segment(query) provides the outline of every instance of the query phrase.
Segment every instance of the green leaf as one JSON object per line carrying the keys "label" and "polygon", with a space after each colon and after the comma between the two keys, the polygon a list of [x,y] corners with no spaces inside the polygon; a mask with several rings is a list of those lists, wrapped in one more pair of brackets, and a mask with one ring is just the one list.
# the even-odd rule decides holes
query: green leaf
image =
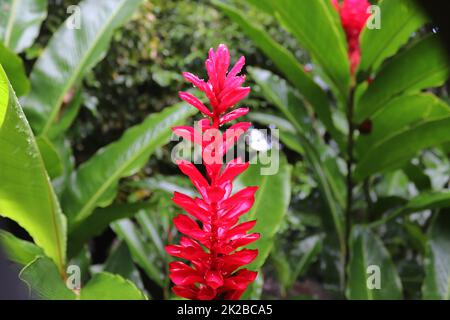
{"label": "green leaf", "polygon": [[448,129],[450,125],[450,116],[444,118],[428,121],[405,129],[374,146],[366,153],[362,157],[360,161],[355,168],[354,177],[356,181],[361,181],[366,177],[377,172],[391,170],[402,166],[405,162],[411,158],[419,151],[423,149],[441,144],[450,140]]}
{"label": "green leaf", "polygon": [[112,222],[126,218],[130,218],[136,215],[139,211],[154,206],[150,203],[125,203],[123,204],[113,204],[104,208],[98,208],[87,218],[73,229],[69,230],[68,245],[68,256],[72,257],[77,254],[84,244],[94,237],[100,235]]}
{"label": "green leaf", "polygon": [[[283,86],[283,84],[278,83],[279,78],[275,77],[269,77],[270,81],[266,83],[260,82],[265,77],[259,77],[255,74],[254,80],[261,86],[263,95],[279,109],[292,124],[298,133],[294,134],[285,131],[280,133],[280,139],[289,148],[302,154],[313,172],[318,184],[323,198],[326,202],[334,224],[340,243],[342,250],[344,247],[344,223],[343,212],[344,198],[342,192],[343,178],[338,169],[334,160],[335,156],[330,154],[329,149],[315,133],[311,133],[310,125],[304,117],[299,117],[298,105],[302,105],[292,93],[288,94],[291,89]],[[301,115],[305,115],[305,112],[300,112]]]}
{"label": "green leaf", "polygon": [[68,215],[70,224],[78,224],[89,216],[98,205],[103,207],[111,203],[115,196],[118,182],[120,178],[132,175],[145,165],[150,155],[159,147],[169,142],[172,127],[180,124],[189,116],[195,114],[194,108],[190,108],[185,104],[182,103],[166,108],[161,112],[150,115],[144,122],[127,130],[119,140],[98,151],[94,156],[84,163],[72,174],[70,186],[63,195],[63,204],[64,212]]}
{"label": "green leaf", "polygon": [[446,212],[441,212],[434,220],[429,231],[429,239],[427,251],[427,256],[425,262],[426,276],[423,284],[422,291],[424,299],[439,299],[450,300],[450,215]]}
{"label": "green leaf", "polygon": [[298,278],[302,276],[307,270],[311,263],[316,259],[322,248],[322,243],[323,237],[320,235],[315,235],[307,238],[303,240],[299,243],[299,249],[302,253],[301,257],[297,264],[294,266],[290,281],[289,286],[292,286]]}
{"label": "green leaf", "polygon": [[3,67],[7,75],[10,80],[11,84],[15,91],[17,96],[22,96],[28,93],[30,89],[30,83],[27,77],[22,59],[12,51],[6,47],[0,42],[0,63]]}
{"label": "green leaf", "polygon": [[65,96],[72,88],[77,86],[88,71],[104,57],[112,37],[114,30],[124,24],[132,15],[143,0],[112,0],[108,1],[84,0],[79,4],[81,24],[79,28],[70,25],[76,17],[72,16],[54,33],[48,45],[37,61],[30,75],[32,90],[24,102],[24,108],[36,133],[46,135],[57,117]]}
{"label": "green leaf", "polygon": [[394,135],[425,122],[445,117],[450,115],[450,109],[447,104],[432,94],[428,93],[419,93],[417,94],[403,95],[393,99],[388,103],[378,112],[372,117],[372,131],[366,135],[360,135],[357,140],[355,147],[358,155],[362,156],[372,149],[376,147],[394,136]]}
{"label": "green leaf", "polygon": [[125,279],[120,276],[105,272],[101,272],[93,276],[93,278],[88,282],[86,286],[81,289],[80,299],[83,300],[146,300],[145,295],[130,281]]}
{"label": "green leaf", "polygon": [[18,264],[24,266],[31,262],[38,256],[44,255],[43,250],[31,242],[20,239],[16,237],[12,234],[4,230],[0,230],[0,243],[7,255],[9,260]]}
{"label": "green leaf", "polygon": [[272,15],[274,14],[273,9],[273,7],[271,3],[271,0],[245,0],[247,3],[251,5],[255,8],[265,13],[265,14]]}
{"label": "green leaf", "polygon": [[24,267],[18,277],[25,282],[33,295],[41,299],[52,300],[74,300],[76,296],[72,291],[68,289],[59,274],[56,266],[50,258],[42,257],[37,257],[37,258]]}
{"label": "green leaf", "polygon": [[356,122],[361,122],[372,115],[387,104],[392,98],[404,92],[416,92],[426,88],[440,86],[445,82],[449,74],[449,68],[446,53],[441,44],[437,36],[432,35],[418,41],[408,49],[394,57],[380,69],[374,80],[359,100],[356,106],[355,113],[355,118]]}
{"label": "green leaf", "polygon": [[157,228],[157,226],[150,216],[145,210],[141,210],[137,215],[136,218],[142,230],[143,234],[145,234],[147,238],[151,240],[160,256],[162,258],[166,257],[166,252],[164,248],[164,244],[162,239]]}
{"label": "green leaf", "polygon": [[420,194],[414,198],[410,200],[406,206],[406,209],[410,212],[417,212],[422,211],[426,209],[433,209],[442,208],[450,206],[450,191],[431,191],[429,192],[425,192]]}
{"label": "green leaf", "polygon": [[[283,220],[290,202],[291,190],[291,168],[288,164],[286,159],[283,157],[279,159],[272,159],[271,167],[279,165],[278,171],[272,175],[263,175],[261,170],[264,166],[257,164],[252,164],[239,178],[235,184],[241,188],[248,186],[259,186],[252,209],[243,217],[246,221],[256,219],[257,223],[252,232],[256,232],[261,234],[261,238],[256,242],[248,247],[251,248],[257,248],[259,252],[255,261],[247,267],[251,270],[257,270],[261,268],[266,260],[272,248],[275,234],[276,234]],[[274,163],[278,160],[278,164]]]}
{"label": "green leaf", "polygon": [[161,269],[153,264],[153,257],[155,253],[147,244],[144,238],[140,232],[136,227],[131,220],[125,219],[112,223],[111,226],[116,234],[125,242],[126,242],[133,258],[136,264],[140,266],[153,281],[162,287],[164,286],[164,276]]}
{"label": "green leaf", "polygon": [[[273,62],[293,85],[297,88],[304,99],[312,106],[318,117],[323,123],[332,136],[339,142],[341,134],[336,128],[333,123],[326,93],[315,83],[311,76],[304,71],[304,66],[299,63],[293,54],[286,49],[280,44],[273,40],[265,30],[259,25],[249,20],[242,12],[237,9],[218,1],[213,2],[224,11],[231,19],[237,23],[247,35]],[[257,68],[253,68],[254,72],[251,77],[256,77]]]}
{"label": "green leaf", "polygon": [[247,115],[247,117],[252,121],[257,122],[264,125],[268,127],[271,125],[273,125],[278,129],[281,131],[292,134],[296,132],[296,130],[292,124],[286,119],[281,116],[279,116],[271,114],[264,112],[252,112]]}
{"label": "green leaf", "polygon": [[409,214],[426,210],[439,209],[443,208],[450,207],[450,191],[447,190],[443,191],[429,191],[423,192],[419,194],[415,197],[411,199],[405,204],[380,220],[374,222],[369,226],[377,226],[382,225],[391,220],[401,216]]}
{"label": "green leaf", "polygon": [[[392,299],[402,299],[402,285],[396,268],[392,261],[389,253],[379,238],[366,228],[359,226],[355,226],[351,232],[350,241],[350,251],[351,255],[347,270],[348,278],[346,293],[348,299],[365,300]],[[379,289],[376,288],[370,289],[368,284],[374,284],[371,277],[375,277],[380,276]],[[377,266],[379,273],[370,270],[370,266]]]}
{"label": "green leaf", "polygon": [[61,175],[64,169],[62,161],[55,147],[49,140],[47,137],[41,136],[36,139],[39,149],[41,154],[48,174],[51,179],[55,178]]}
{"label": "green leaf", "polygon": [[[59,275],[55,264],[50,259],[43,257],[38,257],[26,266],[21,272],[19,276],[29,287],[33,295],[41,299],[56,300],[75,300],[77,297],[74,292],[68,289]],[[80,299],[85,300],[142,300],[146,299],[145,295],[131,282],[122,278],[122,277],[105,272],[102,272],[95,275],[81,290]]]}
{"label": "green leaf", "polygon": [[361,42],[361,62],[359,69],[376,71],[384,60],[394,55],[408,40],[411,36],[413,32],[420,28],[427,21],[421,9],[417,7],[413,0],[399,0],[395,1],[389,0],[383,0],[378,3],[381,15],[381,24],[380,29],[369,29],[366,27],[362,33],[360,40]]}
{"label": "green leaf", "polygon": [[298,247],[295,251],[295,255],[291,252],[285,252],[278,241],[270,256],[273,264],[277,271],[277,275],[279,278],[285,292],[289,290],[294,285],[298,278],[302,276],[307,270],[310,265],[317,257],[321,250],[323,237],[322,235],[313,235],[298,242]]}
{"label": "green leaf", "polygon": [[147,189],[151,191],[159,190],[171,195],[176,191],[177,192],[183,193],[192,197],[195,197],[195,193],[192,188],[189,179],[181,176],[172,176],[158,175],[154,175],[154,176],[136,181],[131,181],[128,185],[131,187],[141,189]]}
{"label": "green leaf", "polygon": [[432,187],[431,179],[430,178],[422,168],[420,163],[414,163],[410,161],[401,169],[407,176],[410,181],[413,182],[417,189],[421,192],[431,189]]}
{"label": "green leaf", "polygon": [[113,248],[113,249],[109,254],[108,258],[104,265],[103,271],[119,275],[126,279],[132,281],[141,291],[144,287],[139,271],[135,265],[132,258],[131,254],[126,243],[121,241]]}
{"label": "green leaf", "polygon": [[285,116],[293,125],[296,129],[303,134],[309,135],[312,130],[312,124],[310,115],[304,103],[292,88],[288,86],[286,82],[269,71],[257,68],[253,68],[249,67],[248,70],[250,75],[261,88],[263,95],[269,98],[269,99]]}
{"label": "green leaf", "polygon": [[291,266],[289,262],[288,256],[281,248],[277,241],[270,255],[270,263],[276,271],[276,275],[280,284],[280,289],[282,290],[281,295],[286,297],[286,292],[291,284],[292,274],[292,270]]}
{"label": "green leaf", "polygon": [[59,119],[56,120],[56,121],[49,130],[48,135],[49,139],[54,140],[61,136],[65,132],[67,131],[72,124],[76,118],[81,107],[83,101],[82,94],[82,90],[77,90],[70,102],[68,103]]}
{"label": "green leaf", "polygon": [[345,34],[341,26],[338,15],[330,0],[305,1],[291,0],[280,0],[273,3],[275,11],[275,15],[278,19],[309,53],[321,66],[333,85],[344,99],[347,97],[347,93],[350,83],[350,71]]}
{"label": "green leaf", "polygon": [[0,182],[0,215],[10,218],[20,224],[31,236],[36,244],[42,248],[48,257],[54,260],[63,275],[66,251],[66,222],[47,174],[43,160],[31,130],[27,121],[2,68],[0,67],[0,150],[2,150],[0,157]]}
{"label": "green leaf", "polygon": [[47,0],[2,0],[0,3],[0,38],[7,47],[18,53],[31,46],[36,38],[38,36],[41,24],[47,15]]}

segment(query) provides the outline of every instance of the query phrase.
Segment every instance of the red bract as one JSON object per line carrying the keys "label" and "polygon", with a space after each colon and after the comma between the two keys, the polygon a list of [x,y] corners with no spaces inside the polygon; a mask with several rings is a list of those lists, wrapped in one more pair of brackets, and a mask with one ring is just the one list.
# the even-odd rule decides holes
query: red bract
{"label": "red bract", "polygon": [[173,292],[183,298],[204,300],[215,299],[239,299],[250,283],[255,280],[257,273],[240,267],[253,262],[259,251],[240,248],[259,239],[260,235],[256,233],[246,233],[255,226],[256,221],[250,221],[238,224],[239,218],[251,209],[257,187],[248,187],[232,194],[233,180],[250,165],[237,158],[222,166],[223,157],[229,149],[250,126],[248,122],[235,123],[221,135],[219,127],[248,113],[249,108],[240,108],[230,111],[233,106],[249,94],[250,87],[241,87],[246,77],[238,75],[246,62],[242,56],[229,72],[230,55],[226,45],[219,45],[216,51],[211,48],[205,64],[209,79],[207,82],[188,72],[183,74],[186,79],[205,94],[209,101],[210,109],[193,95],[186,92],[180,92],[179,96],[202,113],[206,118],[201,120],[196,128],[188,126],[180,126],[172,129],[176,134],[201,146],[203,163],[206,170],[206,178],[193,163],[183,160],[178,162],[179,169],[188,176],[201,197],[192,198],[184,194],[175,191],[173,201],[191,216],[180,214],[172,220],[178,231],[184,234],[178,245],[167,245],[166,250],[170,255],[190,261],[191,265],[178,261],[171,262],[169,276],[174,283]]}
{"label": "red bract", "polygon": [[370,4],[367,0],[344,0],[340,6],[337,0],[332,0],[334,6],[340,15],[342,25],[345,31],[348,45],[348,51],[352,75],[355,71],[360,62],[360,55],[361,57],[360,49],[359,36],[366,22],[370,15],[367,10]]}

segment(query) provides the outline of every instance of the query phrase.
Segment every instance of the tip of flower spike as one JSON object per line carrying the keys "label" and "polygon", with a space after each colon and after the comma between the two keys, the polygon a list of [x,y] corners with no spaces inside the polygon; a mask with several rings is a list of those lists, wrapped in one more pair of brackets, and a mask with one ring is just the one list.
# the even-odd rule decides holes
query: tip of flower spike
{"label": "tip of flower spike", "polygon": [[221,49],[222,50],[228,50],[227,46],[224,44],[222,43],[218,45],[217,50]]}

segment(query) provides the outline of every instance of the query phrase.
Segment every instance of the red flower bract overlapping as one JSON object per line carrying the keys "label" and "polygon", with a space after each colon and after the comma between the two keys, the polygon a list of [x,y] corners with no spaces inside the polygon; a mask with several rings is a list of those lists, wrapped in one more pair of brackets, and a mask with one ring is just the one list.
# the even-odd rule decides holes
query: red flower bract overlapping
{"label": "red flower bract overlapping", "polygon": [[339,13],[342,25],[346,35],[348,46],[348,50],[351,72],[353,75],[360,62],[361,55],[359,38],[360,34],[364,27],[366,22],[370,15],[367,10],[370,4],[367,0],[344,0],[340,5],[337,0],[332,0],[333,5]]}
{"label": "red flower bract overlapping", "polygon": [[184,78],[205,94],[211,107],[209,108],[193,95],[187,92],[180,92],[179,97],[199,110],[206,118],[200,120],[198,128],[183,126],[172,128],[176,134],[201,146],[203,163],[206,170],[206,177],[190,162],[183,160],[177,163],[181,171],[188,176],[200,195],[194,198],[178,192],[174,193],[173,201],[190,215],[180,214],[172,220],[178,231],[185,235],[181,237],[179,244],[166,246],[166,251],[172,256],[190,261],[190,265],[180,261],[171,262],[169,266],[171,279],[174,283],[173,292],[183,298],[204,300],[215,299],[239,299],[250,283],[255,280],[257,273],[240,267],[252,262],[258,254],[258,250],[242,249],[242,247],[255,241],[261,236],[257,233],[247,233],[255,226],[255,220],[238,224],[240,217],[251,209],[254,202],[257,187],[251,186],[232,194],[233,180],[250,165],[237,158],[223,165],[222,160],[227,151],[250,126],[249,122],[239,122],[227,129],[219,140],[213,132],[218,131],[221,126],[248,113],[248,107],[229,110],[250,93],[250,87],[242,87],[246,76],[239,75],[245,63],[244,57],[240,58],[230,70],[230,53],[226,46],[221,43],[216,50],[210,49],[208,58],[204,64],[209,78],[207,82],[190,73],[183,73]]}

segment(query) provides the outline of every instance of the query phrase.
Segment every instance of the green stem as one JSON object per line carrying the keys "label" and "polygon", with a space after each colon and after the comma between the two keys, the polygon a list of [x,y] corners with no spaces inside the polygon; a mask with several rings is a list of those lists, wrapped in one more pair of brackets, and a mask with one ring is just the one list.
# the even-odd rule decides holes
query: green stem
{"label": "green stem", "polygon": [[347,156],[347,173],[346,180],[347,196],[346,200],[345,221],[345,247],[344,252],[343,271],[344,287],[344,291],[347,281],[346,266],[348,265],[350,257],[349,250],[350,231],[352,226],[352,214],[353,192],[354,185],[353,181],[352,172],[354,161],[353,151],[354,147],[354,135],[355,127],[353,122],[354,104],[354,94],[355,90],[353,86],[350,90],[347,106],[347,119],[348,125]]}

